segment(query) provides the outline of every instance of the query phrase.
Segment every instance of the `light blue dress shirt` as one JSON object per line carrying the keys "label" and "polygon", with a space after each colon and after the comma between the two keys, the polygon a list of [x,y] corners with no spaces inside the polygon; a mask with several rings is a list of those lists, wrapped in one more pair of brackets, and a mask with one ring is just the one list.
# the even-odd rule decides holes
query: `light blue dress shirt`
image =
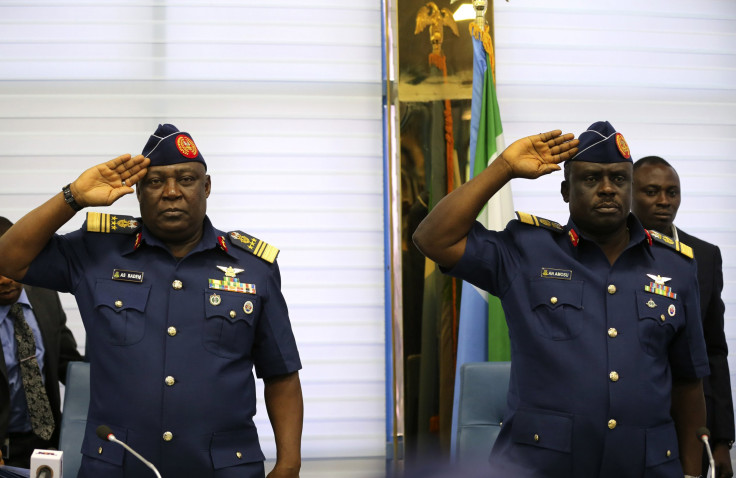
{"label": "light blue dress shirt", "polygon": [[[11,305],[0,305],[0,338],[8,374],[10,397],[10,407],[9,432],[22,432],[31,431],[31,425],[21,378],[19,365],[16,355],[16,345],[14,337],[14,326],[13,319],[9,316]],[[30,304],[25,290],[23,290],[17,302],[22,305],[25,319],[33,331],[36,343],[36,355],[41,371],[42,378],[45,382],[44,367],[44,358],[45,350],[39,326]]]}

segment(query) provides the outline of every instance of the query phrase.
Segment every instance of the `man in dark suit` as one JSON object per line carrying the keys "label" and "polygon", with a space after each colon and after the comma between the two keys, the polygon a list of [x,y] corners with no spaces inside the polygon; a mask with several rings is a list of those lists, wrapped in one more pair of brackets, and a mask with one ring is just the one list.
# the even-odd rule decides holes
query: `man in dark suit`
{"label": "man in dark suit", "polygon": [[[686,233],[673,225],[681,200],[679,176],[673,167],[661,157],[649,156],[637,161],[634,165],[634,186],[632,210],[646,228],[656,230],[692,247],[698,268],[698,278],[700,290],[701,315],[711,373],[704,381],[708,426],[710,430],[717,478],[730,478],[733,474],[729,451],[734,441],[734,417],[729,368],[727,358],[728,350],[724,329],[724,317],[725,305],[721,298],[723,283],[722,258],[718,247]],[[704,458],[703,475],[707,469],[707,454]]]}
{"label": "man in dark suit", "polygon": [[[28,468],[30,464],[30,456],[35,448],[48,449],[58,447],[60,416],[61,418],[59,381],[65,382],[68,361],[82,360],[72,333],[66,326],[66,318],[57,292],[36,287],[24,286],[4,276],[0,276],[0,372],[0,443],[2,447],[0,457],[7,465]],[[15,338],[16,326],[11,311],[17,303],[35,338],[36,354],[53,420],[46,431],[51,436],[44,438],[35,433],[31,421],[27,398],[24,388],[21,369],[16,351],[19,347]],[[13,223],[0,216],[0,235],[4,234]]]}

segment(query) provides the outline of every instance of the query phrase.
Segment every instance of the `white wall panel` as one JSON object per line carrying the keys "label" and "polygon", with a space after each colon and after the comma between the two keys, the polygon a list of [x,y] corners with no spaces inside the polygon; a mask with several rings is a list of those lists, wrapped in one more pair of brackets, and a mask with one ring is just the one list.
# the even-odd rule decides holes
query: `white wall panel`
{"label": "white wall panel", "polygon": [[[243,230],[279,247],[282,284],[304,365],[301,375],[305,396],[304,458],[384,456],[385,452],[384,326],[380,4],[373,1],[310,0],[291,7],[252,1],[144,1],[104,3],[87,1],[32,1],[0,1],[0,163],[4,186],[0,190],[0,213],[14,221],[55,193],[87,168],[123,153],[138,153],[159,122],[170,122],[192,134],[207,161],[214,188],[207,209],[217,228]],[[267,457],[275,458],[272,433],[266,417],[260,383],[257,422]],[[76,337],[84,347],[85,337],[74,298],[64,293],[62,300]],[[136,198],[128,195],[108,210],[123,214],[138,215]],[[78,229],[84,216],[78,214],[61,232]]]}

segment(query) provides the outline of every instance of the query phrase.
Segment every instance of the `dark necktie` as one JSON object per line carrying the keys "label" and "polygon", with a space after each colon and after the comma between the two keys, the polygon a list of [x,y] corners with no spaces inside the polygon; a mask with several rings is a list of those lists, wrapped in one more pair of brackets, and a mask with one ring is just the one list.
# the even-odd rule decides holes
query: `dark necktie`
{"label": "dark necktie", "polygon": [[15,337],[17,348],[17,357],[20,367],[22,381],[25,394],[33,431],[39,437],[46,440],[50,439],[55,426],[53,416],[46,391],[44,387],[36,354],[36,344],[32,330],[25,319],[22,307],[18,302],[11,306],[10,315],[14,322]]}

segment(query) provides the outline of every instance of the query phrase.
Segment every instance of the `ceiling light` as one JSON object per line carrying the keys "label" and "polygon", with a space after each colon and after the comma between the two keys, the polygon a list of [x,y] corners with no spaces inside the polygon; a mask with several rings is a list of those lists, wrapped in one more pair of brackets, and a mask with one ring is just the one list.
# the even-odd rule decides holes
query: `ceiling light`
{"label": "ceiling light", "polygon": [[462,3],[453,15],[454,20],[457,21],[471,20],[475,20],[476,16],[476,13],[471,3]]}

